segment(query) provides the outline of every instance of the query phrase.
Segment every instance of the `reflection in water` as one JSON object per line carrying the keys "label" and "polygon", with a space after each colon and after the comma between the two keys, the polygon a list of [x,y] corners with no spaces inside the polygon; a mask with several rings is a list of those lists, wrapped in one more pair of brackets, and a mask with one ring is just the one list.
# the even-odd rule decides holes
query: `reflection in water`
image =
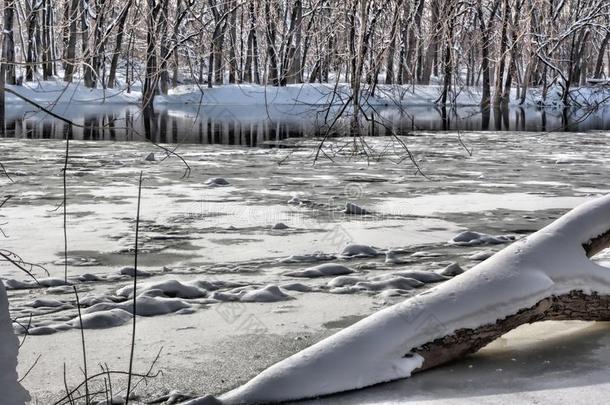
{"label": "reflection in water", "polygon": [[[72,139],[124,141],[148,140],[160,143],[184,143],[256,146],[271,145],[288,138],[323,135],[332,128],[330,135],[348,135],[350,131],[349,118],[345,116],[334,122],[338,109],[297,105],[271,106],[201,106],[187,105],[171,106],[143,112],[136,106],[82,106],[58,105],[53,111],[76,124],[72,125],[37,111],[23,107],[12,107],[6,112],[3,137],[55,139],[63,139],[67,136]],[[593,111],[566,109],[547,109],[514,107],[502,109],[495,108],[483,110],[477,107],[444,108],[426,107],[384,107],[368,111],[362,126],[362,133],[375,136],[395,134],[406,135],[416,130],[433,131],[453,130],[476,131],[528,131],[532,132],[606,130],[610,129],[610,109]]]}

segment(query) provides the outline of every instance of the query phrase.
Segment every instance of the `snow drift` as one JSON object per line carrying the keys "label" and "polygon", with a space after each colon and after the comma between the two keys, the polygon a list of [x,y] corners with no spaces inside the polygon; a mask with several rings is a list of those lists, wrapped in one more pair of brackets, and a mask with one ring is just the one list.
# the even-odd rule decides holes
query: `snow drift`
{"label": "snow drift", "polygon": [[511,245],[489,259],[460,275],[419,295],[374,314],[344,330],[272,366],[244,385],[220,397],[225,404],[265,403],[301,399],[356,389],[388,381],[409,377],[412,373],[429,367],[423,346],[459,331],[476,329],[485,325],[492,325],[535,306],[546,298],[577,292],[597,297],[610,294],[610,269],[598,265],[590,261],[587,254],[593,255],[610,243],[610,194],[578,207],[545,228]]}

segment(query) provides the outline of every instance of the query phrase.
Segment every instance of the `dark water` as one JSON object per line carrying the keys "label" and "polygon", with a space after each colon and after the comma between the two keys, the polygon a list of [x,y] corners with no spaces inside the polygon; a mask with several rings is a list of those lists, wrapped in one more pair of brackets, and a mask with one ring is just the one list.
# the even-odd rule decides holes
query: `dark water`
{"label": "dark water", "polygon": [[[42,139],[63,139],[68,135],[71,139],[86,140],[132,141],[149,140],[160,143],[222,144],[252,146],[273,145],[288,138],[312,136],[344,136],[353,133],[349,117],[336,118],[339,110],[318,106],[230,106],[226,105],[204,106],[181,105],[158,108],[151,114],[145,114],[136,106],[85,106],[59,105],[52,111],[77,125],[73,125],[35,110],[22,107],[8,108],[2,137]],[[415,131],[525,131],[536,132],[610,130],[610,109],[587,110],[583,109],[548,109],[512,107],[504,110],[496,109],[484,111],[477,107],[463,107],[452,109],[445,109],[430,107],[381,107],[367,111],[366,116],[361,118],[359,132],[365,135],[407,135]]]}

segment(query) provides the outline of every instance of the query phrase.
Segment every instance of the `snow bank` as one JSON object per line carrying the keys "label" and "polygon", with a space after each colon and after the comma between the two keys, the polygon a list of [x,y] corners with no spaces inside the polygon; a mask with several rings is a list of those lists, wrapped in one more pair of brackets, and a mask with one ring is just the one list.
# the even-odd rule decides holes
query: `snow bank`
{"label": "snow bank", "polygon": [[9,308],[8,299],[4,285],[0,284],[0,389],[1,401],[3,405],[21,405],[30,400],[29,393],[19,384],[16,369],[17,365],[18,347],[18,340],[14,333],[9,313]]}
{"label": "snow bank", "polygon": [[[20,86],[6,86],[27,98],[45,106],[52,104],[66,104],[70,103],[79,104],[139,104],[141,99],[141,92],[136,92],[128,93],[124,90],[120,89],[88,89],[78,82],[72,83],[66,83],[61,79],[36,82],[27,82]],[[6,105],[27,104],[24,100],[12,94],[6,93]]]}
{"label": "snow bank", "polygon": [[[351,96],[351,85],[344,83],[336,84],[303,83],[278,87],[247,84],[225,85],[202,89],[195,85],[183,85],[171,90],[167,96],[161,95],[155,97],[155,105],[171,105],[184,104],[253,106],[276,105],[299,105],[324,106],[341,104]],[[20,86],[6,86],[10,89],[40,104],[50,106],[60,104],[77,103],[81,105],[114,104],[141,104],[141,89],[136,85],[129,94],[125,88],[109,89],[89,89],[79,82],[67,84],[60,79],[46,81],[28,82]],[[374,96],[368,92],[367,86],[363,86],[362,98],[371,106],[397,105],[402,106],[434,106],[443,89],[441,85],[391,85],[377,84]],[[607,102],[609,91],[603,88],[584,87],[572,89],[571,93],[573,100],[583,105],[594,105]],[[524,105],[560,107],[562,103],[561,90],[558,85],[549,90],[546,98],[543,102],[541,89],[529,88]],[[450,97],[449,103],[455,106],[479,106],[481,98],[481,88],[463,86],[456,94]],[[7,103],[11,105],[26,104],[24,100],[12,94],[7,94]],[[511,97],[511,105],[517,105],[519,101],[514,88]]]}
{"label": "snow bank", "polygon": [[360,388],[387,381],[408,377],[423,364],[424,359],[412,351],[424,344],[463,328],[473,328],[492,323],[530,307],[548,296],[566,294],[576,289],[589,293],[610,294],[610,270],[592,262],[587,258],[582,244],[610,230],[610,195],[581,205],[545,228],[517,242],[466,272],[419,295],[372,315],[365,319],[269,368],[246,384],[220,397],[225,404],[263,403],[301,399]]}

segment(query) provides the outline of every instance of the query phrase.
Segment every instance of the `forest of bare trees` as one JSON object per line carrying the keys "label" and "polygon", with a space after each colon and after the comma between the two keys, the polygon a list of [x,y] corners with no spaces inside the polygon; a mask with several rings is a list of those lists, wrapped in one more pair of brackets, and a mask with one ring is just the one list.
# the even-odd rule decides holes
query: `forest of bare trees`
{"label": "forest of bare trees", "polygon": [[589,79],[610,77],[610,1],[604,0],[346,0],[3,0],[3,24],[1,81],[11,84],[54,78],[68,82],[79,80],[87,87],[142,89],[144,107],[158,94],[164,94],[179,84],[196,84],[209,87],[232,83],[252,83],[275,86],[297,83],[350,83],[355,105],[361,88],[375,89],[378,84],[412,85],[439,84],[442,89],[438,104],[450,103],[452,91],[473,85],[481,89],[481,105],[500,106],[509,102],[512,88],[518,98],[524,98],[528,87],[540,87],[543,94],[554,85],[562,90],[564,104],[570,104],[570,88],[586,84]]}

